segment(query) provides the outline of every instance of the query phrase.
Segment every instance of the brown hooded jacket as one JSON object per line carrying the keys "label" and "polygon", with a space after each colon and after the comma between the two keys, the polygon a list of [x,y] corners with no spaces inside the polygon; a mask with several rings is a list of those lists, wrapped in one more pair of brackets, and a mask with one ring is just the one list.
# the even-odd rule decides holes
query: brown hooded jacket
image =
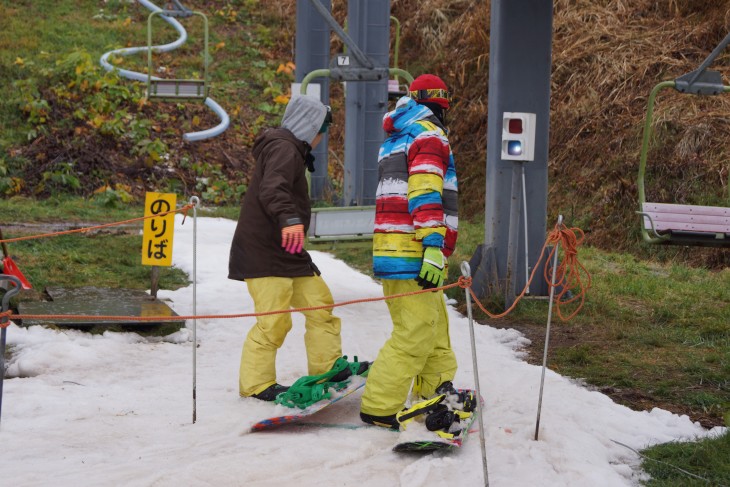
{"label": "brown hooded jacket", "polygon": [[298,140],[287,128],[268,129],[255,140],[253,151],[256,161],[255,172],[243,201],[241,211],[231,247],[228,278],[238,280],[261,277],[294,277],[311,276],[320,273],[305,250],[298,254],[288,254],[281,245],[281,229],[286,226],[299,223],[303,224],[306,232],[310,223],[311,208],[305,171],[305,159],[311,149],[308,143]]}

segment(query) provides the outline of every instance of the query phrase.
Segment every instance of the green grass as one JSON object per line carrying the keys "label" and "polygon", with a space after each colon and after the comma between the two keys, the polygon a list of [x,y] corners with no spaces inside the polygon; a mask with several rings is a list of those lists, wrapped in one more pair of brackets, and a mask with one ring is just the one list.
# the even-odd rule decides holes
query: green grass
{"label": "green grass", "polygon": [[[278,123],[293,76],[289,61],[289,50],[273,47],[289,44],[287,26],[267,27],[260,22],[274,22],[266,11],[272,7],[256,0],[204,3],[198,6],[208,17],[211,96],[229,113],[231,124],[225,135],[212,144],[183,145],[181,135],[213,124],[214,114],[201,103],[144,101],[144,84],[107,74],[99,65],[101,54],[121,47],[146,47],[148,10],[138,3],[116,0],[101,3],[89,0],[40,0],[36,2],[0,3],[0,85],[7,87],[7,96],[0,99],[0,196],[29,195],[44,197],[62,194],[89,196],[106,185],[139,200],[142,187],[198,195],[211,203],[235,205],[245,191],[251,146],[260,129]],[[175,51],[153,55],[153,69],[166,68],[162,77],[203,78],[203,24],[198,16],[183,20],[189,39]],[[109,58],[114,66],[144,73],[147,69],[147,55],[139,54]],[[177,39],[177,33],[160,19],[154,19],[153,44],[165,43]],[[161,163],[176,171],[154,171]]]}
{"label": "green grass", "polygon": [[[16,197],[5,199],[0,199],[0,226],[21,222],[26,223],[53,223],[64,222],[68,223],[91,222],[105,223],[125,220],[142,217],[144,212],[143,206],[139,204],[128,204],[116,203],[109,205],[102,200],[88,199],[66,196],[38,200],[22,197]],[[239,207],[215,207],[202,204],[198,210],[199,216],[218,217],[237,219],[239,211]],[[178,205],[185,203],[178,196]]]}
{"label": "green grass", "polygon": [[[57,62],[72,53],[82,51],[90,53],[96,66],[103,53],[124,47],[147,46],[147,19],[150,12],[139,3],[120,0],[102,2],[87,0],[38,0],[31,2],[0,2],[0,86],[6,87],[7,95],[0,98],[0,155],[10,148],[27,142],[32,126],[20,108],[24,103],[12,87],[16,81],[43,78],[42,73],[55,69]],[[245,100],[256,100],[264,121],[251,123],[247,120],[246,132],[278,114],[281,107],[273,103],[273,98],[287,91],[289,79],[274,74],[281,59],[261,59],[261,48],[269,48],[289,34],[283,29],[271,29],[259,24],[261,15],[259,2],[254,0],[239,0],[226,3],[220,10],[203,12],[208,18],[211,61],[209,69],[213,97],[231,112],[231,129],[241,131],[237,114],[243,108],[253,110]],[[153,69],[162,64],[174,69],[177,78],[202,78],[204,66],[202,54],[204,37],[200,17],[184,20],[189,40],[176,51],[153,55]],[[161,44],[177,39],[177,32],[158,18],[153,21],[153,44]],[[147,55],[141,54],[116,58],[117,67],[140,72],[147,71]]]}
{"label": "green grass", "polygon": [[[38,299],[45,286],[64,287],[78,287],[92,284],[101,287],[143,289],[150,289],[150,267],[141,265],[142,242],[142,221],[118,227],[111,227],[100,232],[86,235],[80,233],[39,239],[14,242],[7,244],[10,255],[34,287],[34,292],[25,293],[26,297]],[[18,197],[0,201],[0,226],[6,239],[127,220],[144,216],[144,208],[139,205],[106,206],[95,201],[69,197],[55,198],[39,201]],[[180,269],[172,268],[161,268],[159,285],[161,289],[176,289],[189,283],[186,275]],[[198,216],[237,218],[238,208],[200,208]],[[35,225],[26,227],[16,225],[20,223]]]}
{"label": "green grass", "polygon": [[[142,235],[130,235],[107,233],[85,235],[77,234],[19,242],[14,245],[12,254],[14,259],[36,290],[40,291],[48,286],[59,287],[78,287],[90,285],[109,288],[150,289],[150,267],[141,265],[142,243]],[[161,268],[159,285],[160,289],[177,289],[188,284],[187,275],[178,268]]]}
{"label": "green grass", "polygon": [[119,205],[110,212],[110,208],[97,202],[71,197],[57,197],[39,201],[23,197],[14,197],[7,199],[0,200],[0,226],[19,222],[28,223],[53,223],[61,221],[69,223],[75,223],[87,221],[106,222],[115,221],[109,218],[125,220],[143,216],[143,206],[137,206]]}
{"label": "green grass", "polygon": [[[150,267],[141,266],[142,240],[141,233],[142,223],[138,222],[124,228],[111,227],[98,233],[61,235],[52,237],[7,243],[10,255],[33,286],[33,291],[24,293],[24,298],[40,300],[42,291],[48,286],[59,287],[78,287],[92,285],[100,287],[139,289],[150,289]],[[50,232],[136,218],[144,215],[143,207],[128,207],[112,209],[78,199],[52,199],[34,203],[22,197],[0,202],[0,227],[4,227],[3,235],[5,239]],[[173,267],[161,269],[159,285],[160,289],[176,289],[188,284],[187,274]],[[26,227],[12,226],[8,231],[8,224],[31,223],[37,226]],[[64,228],[55,226],[64,223]]]}
{"label": "green grass", "polygon": [[[613,396],[615,400],[637,408],[657,406],[705,419],[710,418],[710,423],[730,425],[730,305],[730,269],[714,272],[673,264],[666,265],[639,261],[630,255],[609,253],[588,247],[579,249],[579,258],[594,278],[583,311],[567,324],[554,319],[554,329],[569,331],[578,336],[578,344],[568,341],[552,342],[549,365],[564,375],[585,379],[587,383],[625,393],[649,397],[653,405],[621,400],[621,395]],[[645,484],[654,487],[708,485],[705,481],[692,478],[667,464],[673,465],[709,480],[710,485],[730,485],[730,431],[718,438],[686,443],[674,443],[656,446],[644,452],[648,457],[665,462],[643,461],[642,466],[653,478]],[[501,326],[526,323],[543,334],[547,313],[547,302],[525,300]],[[483,225],[461,221],[458,248],[459,254],[449,263],[452,267],[462,260],[467,260],[483,240]],[[481,322],[500,327],[498,320],[489,320],[478,310],[474,313]],[[461,290],[456,290],[456,300],[463,301]]]}
{"label": "green grass", "polygon": [[[32,76],[41,69],[52,68],[58,58],[75,50],[83,49],[89,52],[103,53],[135,38],[146,39],[140,25],[134,24],[126,26],[124,22],[134,8],[126,2],[113,0],[105,4],[103,13],[99,2],[90,1],[70,2],[61,2],[49,0],[18,2],[0,2],[0,85],[10,89],[14,81]],[[0,97],[0,149],[22,141],[28,129],[11,91],[8,96]]]}
{"label": "green grass", "polygon": [[364,240],[356,241],[330,242],[319,242],[315,243],[309,242],[306,247],[309,250],[314,250],[331,253],[352,267],[372,277],[372,240]]}
{"label": "green grass", "polygon": [[681,487],[704,486],[730,486],[730,433],[726,433],[718,438],[710,439],[704,439],[692,442],[674,442],[655,446],[643,451],[646,458],[642,465],[645,470],[652,478],[642,483],[649,487]]}

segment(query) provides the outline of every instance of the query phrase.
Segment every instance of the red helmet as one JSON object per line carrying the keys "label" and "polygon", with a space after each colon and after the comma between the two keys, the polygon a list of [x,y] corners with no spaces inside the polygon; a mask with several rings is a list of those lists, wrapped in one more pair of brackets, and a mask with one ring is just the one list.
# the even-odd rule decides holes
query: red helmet
{"label": "red helmet", "polygon": [[410,85],[409,90],[409,96],[420,103],[427,102],[436,103],[445,109],[449,109],[451,100],[451,95],[446,85],[442,79],[437,76],[430,74],[425,74],[417,77]]}

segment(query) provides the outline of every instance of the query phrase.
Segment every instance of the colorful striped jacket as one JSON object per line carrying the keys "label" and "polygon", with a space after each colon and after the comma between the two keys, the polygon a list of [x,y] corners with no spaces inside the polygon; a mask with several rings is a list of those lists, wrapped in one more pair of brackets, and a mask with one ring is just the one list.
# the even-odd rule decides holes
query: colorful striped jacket
{"label": "colorful striped jacket", "polygon": [[418,276],[422,263],[423,247],[434,246],[442,248],[446,257],[453,252],[457,237],[458,217],[457,179],[454,160],[445,130],[439,121],[428,108],[407,97],[403,97],[397,102],[396,109],[384,115],[383,126],[388,136],[381,146],[379,154],[379,182],[376,194],[376,208],[373,247],[373,268],[376,277],[386,279],[412,279]]}

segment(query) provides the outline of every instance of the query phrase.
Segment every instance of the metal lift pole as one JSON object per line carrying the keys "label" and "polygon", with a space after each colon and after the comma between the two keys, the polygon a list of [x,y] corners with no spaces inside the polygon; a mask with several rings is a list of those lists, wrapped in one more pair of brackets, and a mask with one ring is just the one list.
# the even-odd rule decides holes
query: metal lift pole
{"label": "metal lift pole", "polygon": [[[330,58],[330,39],[331,27],[316,7],[319,6],[328,14],[331,7],[330,0],[318,1],[316,6],[309,0],[297,0],[296,38],[295,49],[295,62],[296,66],[295,75],[296,82],[301,83],[310,72],[328,67]],[[327,191],[328,181],[328,134],[326,133],[321,142],[313,151],[315,172],[310,174],[310,195],[313,200],[322,200]],[[320,86],[320,99],[325,104],[330,104],[330,97],[329,93],[330,81],[327,76],[319,80]]]}
{"label": "metal lift pole", "polygon": [[[475,293],[481,297],[502,292],[505,296],[505,309],[514,301],[515,289],[521,289],[527,278],[528,266],[545,264],[536,262],[545,240],[547,217],[548,163],[553,6],[551,2],[537,2],[533,0],[492,0],[490,26],[490,59],[488,87],[488,118],[485,205],[485,227],[484,244],[471,259]],[[507,112],[535,113],[534,159],[521,167],[512,161],[502,159],[503,115]],[[547,295],[547,285],[542,281],[532,282],[530,292],[534,295]]]}

